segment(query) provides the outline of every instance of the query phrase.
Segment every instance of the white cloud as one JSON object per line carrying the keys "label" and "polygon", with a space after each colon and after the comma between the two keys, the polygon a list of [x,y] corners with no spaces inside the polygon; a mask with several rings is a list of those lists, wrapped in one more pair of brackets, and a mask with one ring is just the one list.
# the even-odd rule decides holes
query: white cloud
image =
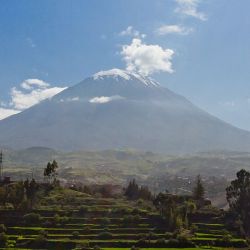
{"label": "white cloud", "polygon": [[207,16],[202,12],[199,12],[198,10],[198,6],[200,2],[200,0],[175,0],[178,5],[176,9],[174,10],[178,13],[180,13],[184,15],[193,17],[199,19],[203,21],[205,21],[207,20]]}
{"label": "white cloud", "polygon": [[16,87],[12,88],[10,94],[11,94],[10,99],[11,99],[7,104],[5,103],[1,103],[0,108],[0,119],[3,119],[9,116],[20,112],[34,105],[39,103],[44,100],[50,98],[67,88],[61,87],[51,87],[50,84],[38,79],[27,79],[21,83],[19,87]]}
{"label": "white cloud", "polygon": [[145,38],[146,36],[145,34],[141,34],[138,30],[134,29],[134,27],[132,26],[128,26],[127,28],[119,33],[120,36],[131,36],[137,38]]}
{"label": "white cloud", "polygon": [[11,104],[13,107],[19,110],[23,110],[28,108],[46,99],[50,98],[64,90],[66,88],[54,87],[50,87],[52,88],[42,89],[35,89],[28,93],[23,92],[22,90],[18,90],[17,88],[13,88],[11,91],[11,100],[12,98]]}
{"label": "white cloud", "polygon": [[37,87],[42,88],[46,88],[50,86],[50,85],[42,80],[36,79],[29,79],[25,80],[25,81],[21,83],[21,87],[24,89],[29,90],[33,89]]}
{"label": "white cloud", "polygon": [[12,109],[2,108],[0,106],[0,120],[4,119],[12,115],[19,113],[20,111]]}
{"label": "white cloud", "polygon": [[60,102],[75,102],[80,101],[80,98],[78,97],[71,97],[73,98],[60,99]]}
{"label": "white cloud", "polygon": [[223,106],[230,107],[235,107],[236,106],[236,102],[234,101],[226,101],[225,102],[221,102],[219,103]]}
{"label": "white cloud", "polygon": [[116,96],[109,96],[111,97],[105,96],[95,97],[89,100],[90,103],[93,103],[102,104],[117,100],[121,100],[125,98],[118,95],[114,95]]}
{"label": "white cloud", "polygon": [[170,49],[164,49],[158,45],[148,45],[143,43],[141,39],[134,38],[130,45],[126,45],[122,46],[121,54],[123,57],[123,59],[126,63],[126,68],[128,71],[139,72],[140,74],[147,75],[153,74],[153,73],[162,71],[170,73],[173,73],[172,64],[171,60],[174,54],[174,51]]}
{"label": "white cloud", "polygon": [[193,32],[193,28],[189,28],[178,25],[164,25],[160,27],[156,30],[156,34],[161,35],[173,34],[186,35],[191,34],[189,33]]}

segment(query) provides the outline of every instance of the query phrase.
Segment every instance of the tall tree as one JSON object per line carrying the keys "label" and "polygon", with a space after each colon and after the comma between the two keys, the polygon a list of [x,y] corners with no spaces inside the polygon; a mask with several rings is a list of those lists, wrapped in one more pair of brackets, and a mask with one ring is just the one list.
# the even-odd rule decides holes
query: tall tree
{"label": "tall tree", "polygon": [[155,206],[159,211],[161,215],[162,216],[166,219],[168,230],[174,231],[182,226],[182,221],[181,214],[177,206],[176,199],[177,198],[173,195],[168,193],[159,193],[153,201],[153,203]]}
{"label": "tall tree", "polygon": [[34,200],[35,200],[38,189],[38,185],[34,179],[33,178],[30,182],[28,179],[24,182],[24,186],[26,194],[27,199],[29,202],[30,207],[31,209],[33,208]]}
{"label": "tall tree", "polygon": [[204,198],[205,193],[205,189],[202,182],[201,177],[199,174],[196,179],[195,188],[194,186],[193,193],[193,197],[194,199],[200,201],[198,200],[203,200]]}
{"label": "tall tree", "polygon": [[227,200],[229,204],[230,208],[231,211],[238,215],[240,220],[242,221],[244,229],[247,235],[250,235],[250,173],[243,169],[237,173],[237,179],[236,179],[232,181],[230,186],[226,188]]}
{"label": "tall tree", "polygon": [[56,161],[54,159],[52,163],[48,162],[47,166],[44,170],[44,177],[48,179],[50,183],[53,181],[55,182],[56,180],[57,175],[58,175],[57,173],[58,165]]}
{"label": "tall tree", "polygon": [[139,191],[139,187],[134,178],[133,181],[130,181],[128,186],[125,190],[125,196],[127,196],[127,198],[133,200],[138,199]]}

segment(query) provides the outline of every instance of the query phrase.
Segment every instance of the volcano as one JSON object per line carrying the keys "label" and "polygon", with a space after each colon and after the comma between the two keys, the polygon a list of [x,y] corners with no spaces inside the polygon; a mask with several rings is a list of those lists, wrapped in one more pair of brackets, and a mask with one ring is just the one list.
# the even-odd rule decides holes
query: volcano
{"label": "volcano", "polygon": [[119,149],[132,148],[137,150],[169,153],[190,153],[200,151],[228,150],[241,151],[250,151],[250,132],[239,129],[211,115],[197,107],[185,98],[171,91],[152,79],[138,74],[116,69],[102,71],[65,90],[52,98],[44,101],[16,115],[0,121],[0,146],[18,149],[32,147],[48,147],[65,151]]}

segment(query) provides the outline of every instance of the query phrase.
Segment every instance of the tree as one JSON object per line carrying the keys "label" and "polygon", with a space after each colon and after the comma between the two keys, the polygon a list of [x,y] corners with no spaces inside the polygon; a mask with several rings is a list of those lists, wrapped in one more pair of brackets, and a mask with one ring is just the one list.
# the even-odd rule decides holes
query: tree
{"label": "tree", "polygon": [[148,187],[147,186],[143,186],[139,187],[135,180],[133,178],[133,181],[130,181],[128,186],[125,190],[125,197],[126,195],[128,199],[133,200],[141,199],[146,200],[150,200],[152,199],[152,195]]}
{"label": "tree", "polygon": [[247,235],[250,235],[250,173],[243,169],[237,173],[237,179],[236,179],[232,181],[230,186],[226,188],[226,190],[227,200],[229,204],[230,210],[239,216],[239,218],[243,224],[244,229]]}
{"label": "tree", "polygon": [[47,166],[44,170],[44,177],[48,179],[51,184],[52,180],[55,182],[56,182],[56,178],[58,174],[57,173],[58,165],[56,161],[54,159],[52,163],[48,162]]}
{"label": "tree", "polygon": [[7,190],[8,194],[8,201],[13,205],[15,209],[19,209],[21,205],[24,200],[25,196],[24,183],[21,181],[14,184],[8,186]]}
{"label": "tree", "polygon": [[182,225],[182,221],[180,212],[177,206],[176,200],[174,195],[167,193],[159,193],[154,200],[153,203],[155,206],[159,211],[162,217],[163,217],[166,219],[167,225],[169,230],[173,231],[181,227]]}
{"label": "tree", "polygon": [[125,197],[126,195],[128,199],[134,200],[138,199],[139,191],[139,187],[134,178],[133,181],[130,181],[128,186],[125,191]]}
{"label": "tree", "polygon": [[34,201],[35,200],[38,189],[38,185],[34,179],[33,178],[30,182],[28,179],[24,182],[25,193],[26,191],[26,196],[30,204],[30,207],[32,210]]}
{"label": "tree", "polygon": [[5,204],[7,201],[7,192],[5,187],[0,187],[0,204],[4,206],[5,206]]}
{"label": "tree", "polygon": [[204,200],[205,189],[202,183],[201,177],[199,174],[196,179],[196,184],[193,190],[193,198],[198,201],[200,200]]}
{"label": "tree", "polygon": [[152,195],[148,187],[146,186],[141,186],[139,190],[139,198],[145,200],[150,200],[152,199]]}

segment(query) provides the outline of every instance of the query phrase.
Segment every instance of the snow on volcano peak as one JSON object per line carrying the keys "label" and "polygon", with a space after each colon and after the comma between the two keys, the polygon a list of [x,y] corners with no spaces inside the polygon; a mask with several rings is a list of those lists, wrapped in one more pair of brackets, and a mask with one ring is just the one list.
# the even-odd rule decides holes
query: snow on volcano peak
{"label": "snow on volcano peak", "polygon": [[112,77],[117,78],[118,76],[125,79],[126,80],[130,80],[130,78],[129,74],[125,71],[118,69],[115,68],[110,70],[105,71],[101,71],[93,75],[94,80],[100,79],[104,79],[103,78],[108,76]]}
{"label": "snow on volcano peak", "polygon": [[94,80],[98,80],[99,79],[103,80],[106,77],[112,77],[117,80],[120,77],[128,81],[131,80],[135,79],[138,80],[144,84],[148,86],[153,86],[157,87],[161,85],[160,84],[151,78],[140,74],[141,73],[127,71],[115,68],[110,70],[105,71],[101,71],[93,75]]}

